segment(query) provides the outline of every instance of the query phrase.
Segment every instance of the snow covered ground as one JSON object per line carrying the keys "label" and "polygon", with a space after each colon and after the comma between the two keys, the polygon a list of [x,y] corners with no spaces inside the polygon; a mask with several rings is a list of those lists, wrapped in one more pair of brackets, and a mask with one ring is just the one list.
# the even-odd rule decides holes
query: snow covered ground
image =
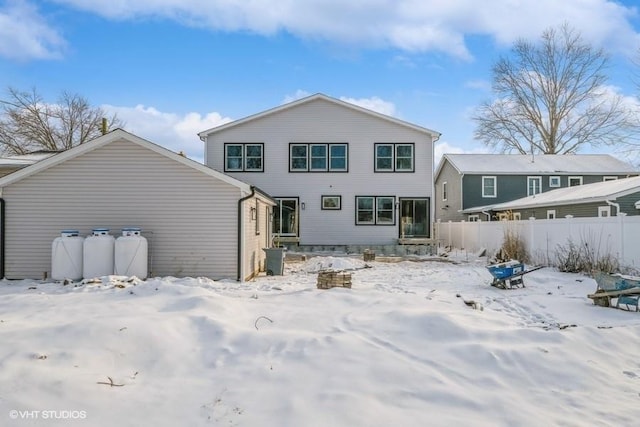
{"label": "snow covered ground", "polygon": [[[287,264],[284,276],[261,277],[246,283],[203,279],[154,278],[143,282],[107,276],[100,283],[79,285],[28,281],[0,283],[0,426],[462,426],[634,426],[640,422],[640,313],[595,306],[586,296],[597,287],[591,278],[544,269],[525,275],[526,289],[501,290],[491,286],[485,259],[462,255],[454,261],[432,260],[364,263],[360,258],[324,256]],[[353,288],[316,289],[317,271],[327,267],[352,270]],[[462,301],[475,300],[475,309]]]}

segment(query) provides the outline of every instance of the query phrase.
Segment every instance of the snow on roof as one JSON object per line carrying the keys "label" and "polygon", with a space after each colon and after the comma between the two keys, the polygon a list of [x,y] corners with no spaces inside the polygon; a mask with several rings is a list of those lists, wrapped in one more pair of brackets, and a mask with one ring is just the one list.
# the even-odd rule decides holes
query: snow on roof
{"label": "snow on roof", "polygon": [[48,151],[46,152],[37,152],[21,155],[4,156],[0,157],[0,167],[15,166],[25,166],[30,165],[38,161],[42,160],[57,153],[55,152]]}
{"label": "snow on roof", "polygon": [[545,192],[508,202],[493,205],[492,210],[501,210],[516,209],[540,206],[552,206],[603,201],[606,200],[614,200],[618,197],[636,192],[640,192],[640,177],[635,177],[569,187],[562,188]]}
{"label": "snow on roof", "polygon": [[470,173],[531,174],[535,173],[546,174],[568,174],[572,173],[581,174],[639,174],[640,172],[629,164],[606,154],[541,155],[534,156],[517,154],[444,154],[442,162],[446,159],[461,173]]}

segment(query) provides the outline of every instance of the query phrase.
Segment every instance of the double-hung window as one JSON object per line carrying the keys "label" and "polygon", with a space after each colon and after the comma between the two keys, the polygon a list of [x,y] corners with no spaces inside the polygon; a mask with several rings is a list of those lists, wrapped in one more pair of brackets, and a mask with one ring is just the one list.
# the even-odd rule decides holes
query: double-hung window
{"label": "double-hung window", "polygon": [[374,172],[413,172],[415,162],[414,147],[414,143],[376,143],[374,148],[375,152],[374,167]]}
{"label": "double-hung window", "polygon": [[348,149],[346,143],[314,144],[290,143],[289,164],[289,168],[291,172],[346,172],[348,169]]}
{"label": "double-hung window", "polygon": [[260,143],[226,143],[224,146],[224,153],[225,159],[224,168],[225,172],[264,172],[264,144]]}
{"label": "double-hung window", "polygon": [[542,187],[542,177],[536,176],[531,176],[527,177],[527,196],[530,196],[538,194],[542,192],[541,185]]}
{"label": "double-hung window", "polygon": [[356,196],[356,225],[395,225],[395,198],[392,196]]}
{"label": "double-hung window", "polygon": [[496,176],[482,176],[482,197],[493,198],[497,197]]}

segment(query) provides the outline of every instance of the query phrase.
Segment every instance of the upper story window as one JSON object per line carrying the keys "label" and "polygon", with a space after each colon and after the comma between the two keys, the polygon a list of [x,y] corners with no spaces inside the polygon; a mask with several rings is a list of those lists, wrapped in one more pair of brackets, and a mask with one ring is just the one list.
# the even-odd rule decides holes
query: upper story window
{"label": "upper story window", "polygon": [[527,196],[529,196],[541,193],[542,191],[541,186],[542,188],[542,178],[540,177],[527,177]]}
{"label": "upper story window", "polygon": [[264,172],[264,144],[260,143],[225,143],[224,147],[225,163],[225,172]]}
{"label": "upper story window", "polygon": [[561,181],[560,176],[550,176],[549,179],[549,187],[560,187],[561,185]]}
{"label": "upper story window", "polygon": [[414,143],[375,143],[375,149],[374,170],[377,172],[414,172]]}
{"label": "upper story window", "polygon": [[497,187],[496,180],[497,182],[496,176],[482,176],[482,197],[493,198],[497,197]]}
{"label": "upper story window", "polygon": [[568,185],[569,187],[581,185],[583,184],[583,177],[581,176],[570,176],[568,179]]}
{"label": "upper story window", "polygon": [[391,196],[356,196],[356,225],[395,225],[395,198]]}
{"label": "upper story window", "polygon": [[446,181],[442,183],[442,201],[447,201],[448,196],[447,191],[447,183]]}
{"label": "upper story window", "polygon": [[348,169],[348,146],[346,143],[330,144],[312,144],[292,143],[290,146],[290,157],[289,168],[291,172],[346,172]]}

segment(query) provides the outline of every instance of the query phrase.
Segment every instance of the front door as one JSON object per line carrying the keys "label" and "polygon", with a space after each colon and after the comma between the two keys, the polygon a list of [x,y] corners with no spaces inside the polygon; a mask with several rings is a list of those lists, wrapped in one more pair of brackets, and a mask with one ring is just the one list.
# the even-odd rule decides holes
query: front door
{"label": "front door", "polygon": [[429,198],[401,198],[400,201],[400,238],[430,238],[429,215]]}

